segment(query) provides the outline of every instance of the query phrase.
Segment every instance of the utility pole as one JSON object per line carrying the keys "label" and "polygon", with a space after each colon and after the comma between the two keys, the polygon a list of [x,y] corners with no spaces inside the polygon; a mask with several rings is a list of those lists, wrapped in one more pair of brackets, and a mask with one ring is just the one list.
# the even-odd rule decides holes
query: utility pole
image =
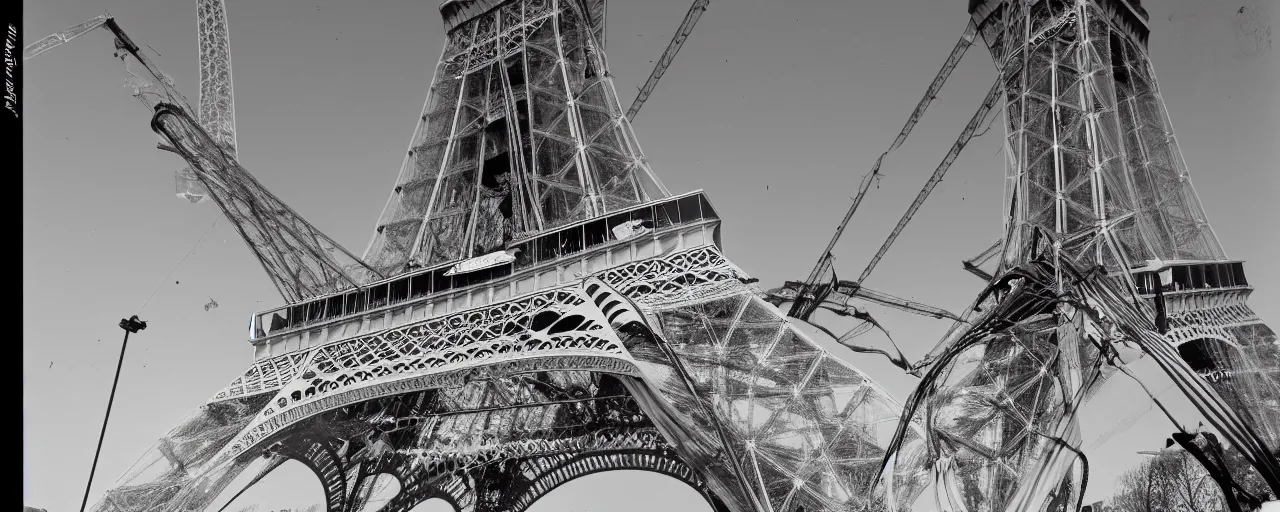
{"label": "utility pole", "polygon": [[106,431],[109,418],[115,395],[130,333],[136,333],[140,330],[145,330],[147,326],[146,322],[139,320],[138,316],[134,315],[127,319],[122,319],[118,325],[125,331],[120,355],[102,427],[89,477],[82,502],[80,512],[85,512],[92,483]]}

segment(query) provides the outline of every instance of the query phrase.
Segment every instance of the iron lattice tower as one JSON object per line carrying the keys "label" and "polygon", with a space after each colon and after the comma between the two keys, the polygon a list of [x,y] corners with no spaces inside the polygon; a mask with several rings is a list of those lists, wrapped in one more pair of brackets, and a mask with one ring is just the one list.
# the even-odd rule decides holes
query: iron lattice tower
{"label": "iron lattice tower", "polygon": [[973,24],[989,49],[999,74],[994,92],[1004,95],[1008,164],[1005,235],[999,266],[961,324],[926,356],[921,384],[907,400],[903,418],[924,424],[929,445],[922,464],[937,473],[936,497],[942,510],[1066,510],[1080,503],[1086,478],[1081,410],[1117,371],[1133,375],[1126,366],[1139,356],[1150,357],[1212,425],[1242,453],[1276,491],[1280,491],[1280,469],[1275,456],[1280,425],[1280,351],[1275,336],[1244,303],[1250,291],[1241,262],[1226,259],[1192,188],[1146,53],[1146,14],[1134,0],[971,0],[968,5]]}
{"label": "iron lattice tower", "polygon": [[[605,0],[448,0],[440,7],[449,36],[408,155],[365,257],[376,272],[390,276],[343,291],[303,295],[286,307],[256,315],[250,328],[256,363],[159,443],[147,474],[128,477],[95,510],[203,509],[248,468],[264,465],[254,479],[289,459],[302,461],[321,479],[329,511],[361,509],[381,474],[398,479],[401,491],[379,510],[399,512],[439,496],[461,510],[522,510],[562,482],[597,471],[632,468],[661,472],[694,485],[717,510],[896,510],[921,491],[926,473],[916,465],[876,480],[901,407],[865,375],[817,346],[788,322],[720,251],[718,214],[701,191],[671,196],[649,170],[616,96],[603,50]],[[899,459],[911,462],[923,437],[912,423]],[[162,109],[153,124],[161,129],[182,119]]]}
{"label": "iron lattice tower", "polygon": [[1007,147],[1010,159],[1006,208],[1007,237],[1002,261],[1006,267],[1029,261],[1033,232],[1051,233],[1056,257],[1083,267],[1101,266],[1167,317],[1166,337],[1192,368],[1209,380],[1228,403],[1255,426],[1273,451],[1280,451],[1280,346],[1275,333],[1245,304],[1252,289],[1245,276],[1243,262],[1228,259],[1210,225],[1196,193],[1178,144],[1147,52],[1148,16],[1138,0],[1041,0],[1012,9],[1013,2],[971,0],[969,10],[999,68],[1006,101]]}
{"label": "iron lattice tower", "polygon": [[934,364],[907,404],[904,417],[928,425],[930,465],[942,475],[937,492],[943,507],[973,510],[1058,509],[1079,501],[1083,477],[1077,464],[1082,434],[1078,412],[1112,375],[1139,354],[1150,355],[1197,407],[1274,483],[1276,450],[1280,448],[1280,352],[1275,335],[1244,303],[1250,291],[1241,262],[1226,259],[1192,188],[1146,53],[1146,12],[1133,0],[971,0],[968,9],[996,64],[1005,105],[1008,166],[1004,244],[1000,264],[987,290],[976,300],[967,326],[954,331],[925,359]]}
{"label": "iron lattice tower", "polygon": [[503,1],[445,2],[441,9],[449,36],[412,144],[364,259],[392,274],[414,266],[430,266],[506,249],[508,243],[537,233],[670,195],[647,166],[627,118],[622,115],[602,51],[589,42],[602,40],[604,1],[589,1],[575,7],[588,19],[579,23],[566,22],[547,2],[536,4],[514,3],[493,11]]}

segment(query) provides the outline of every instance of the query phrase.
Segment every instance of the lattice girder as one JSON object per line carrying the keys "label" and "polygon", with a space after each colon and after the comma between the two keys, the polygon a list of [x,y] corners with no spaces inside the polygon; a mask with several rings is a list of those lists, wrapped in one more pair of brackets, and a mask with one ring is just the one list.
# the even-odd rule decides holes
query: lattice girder
{"label": "lattice girder", "polygon": [[[734,480],[716,475],[741,475],[737,483],[746,489],[718,490],[718,496],[734,492],[742,502],[726,504],[740,509],[815,510],[888,504],[885,488],[872,486],[884,444],[877,436],[876,427],[892,428],[897,403],[858,371],[830,355],[786,323],[783,314],[740,283],[740,273],[709,248],[702,250],[712,258],[705,270],[690,272],[668,260],[656,259],[607,271],[600,278],[639,304],[664,344],[645,343],[642,338],[624,342],[655,390],[671,405],[675,422],[703,435],[688,437],[680,447],[698,450],[684,457],[704,471],[713,486]],[[892,475],[900,502],[909,502],[921,489],[923,473],[901,472]],[[655,277],[634,279],[638,270]],[[727,450],[727,460],[719,456],[718,449]],[[724,448],[713,446],[717,437]],[[914,457],[910,449],[902,457]]]}
{"label": "lattice girder", "polygon": [[587,2],[585,14],[576,2],[565,0],[514,0],[460,22],[451,30],[408,155],[366,253],[377,268],[393,273],[405,270],[405,264],[432,266],[503,249],[506,244],[532,233],[670,195],[647,166],[619,104],[598,41],[603,35],[603,2]]}
{"label": "lattice girder", "polygon": [[[178,482],[170,475],[157,482],[172,492],[132,506],[120,499],[157,486],[151,483],[114,491],[95,510],[143,510],[162,505],[203,508],[258,455],[276,462],[279,457],[299,460],[320,478],[328,510],[357,510],[368,497],[369,485],[377,475],[387,472],[401,481],[403,493],[387,507],[410,506],[433,497],[443,497],[467,510],[512,510],[508,504],[528,505],[555,486],[581,474],[610,469],[645,469],[665,473],[705,490],[696,472],[682,463],[618,380],[605,375],[578,371],[531,372],[488,380],[474,380],[456,388],[443,388],[375,398],[318,414],[276,433],[230,463],[202,468],[191,467],[190,475]],[[513,465],[534,469],[523,477],[514,474],[499,481],[507,499],[495,501],[476,495],[477,486]],[[500,391],[523,391],[515,396]]]}
{"label": "lattice girder", "polygon": [[[504,461],[569,453],[580,459],[555,462],[534,472],[563,480],[611,459],[620,468],[646,464],[690,482],[723,510],[806,510],[887,505],[893,497],[905,506],[921,489],[926,474],[910,463],[892,474],[893,494],[884,483],[873,485],[899,406],[864,375],[830,355],[787,324],[782,314],[742,284],[743,274],[710,245],[607,269],[575,285],[538,292],[508,301],[261,361],[207,406],[257,401],[258,411],[239,420],[193,471],[218,473],[298,434],[349,439],[367,425],[335,417],[365,409],[364,419],[432,432],[426,445],[421,437],[389,434],[378,454],[401,453],[422,459],[412,472],[428,467],[450,468],[450,476],[399,478],[433,496],[457,484],[458,467],[515,475]],[[512,479],[523,494],[448,498],[471,500],[475,509],[525,506],[550,489],[549,481],[527,476]],[[644,419],[630,431],[652,433],[646,446],[621,449],[600,421],[620,421],[630,415]],[[622,414],[582,423],[566,409],[576,396]],[[345,461],[346,486],[357,488],[381,467],[363,460],[363,470]],[[901,460],[915,460],[923,437],[912,433]],[[334,452],[341,458],[379,444],[373,439]],[[406,510],[417,497],[405,496],[395,507]],[[483,487],[481,476],[472,471],[468,485]],[[402,439],[415,438],[415,449],[405,449]]]}
{"label": "lattice girder", "polygon": [[291,303],[355,287],[378,275],[334,241],[311,225],[259,183],[194,122],[185,109],[172,104],[157,107],[152,124],[154,130],[171,142],[178,153],[186,159],[197,176],[261,262],[279,292]]}
{"label": "lattice girder", "polygon": [[[1012,189],[1006,208],[1011,234],[1005,241],[1001,268],[1006,269],[1027,261],[1034,249],[1030,240],[1039,233],[1048,233],[1059,258],[1085,268],[1099,265],[1128,279],[1128,270],[1158,262],[1220,262],[1226,259],[1193,188],[1170,123],[1146,49],[1145,12],[1126,1],[1104,0],[1016,2],[985,0],[970,5],[975,18],[988,20],[983,36],[999,68],[1006,97],[1006,119]],[[1232,383],[1214,382],[1226,399],[1257,423],[1271,446],[1280,446],[1280,359],[1272,358],[1276,336],[1245,304],[1248,288],[1242,277],[1231,287],[1195,292],[1170,289],[1169,320],[1180,324],[1166,336],[1177,346],[1197,339],[1200,344],[1221,342],[1222,347],[1205,349],[1218,355],[1203,363],[1233,374]],[[1232,330],[1217,325],[1224,322],[1240,325]],[[1222,311],[1194,312],[1201,307]]]}
{"label": "lattice girder", "polygon": [[[620,382],[596,375],[588,378],[604,386],[587,392],[586,398],[560,399],[519,409],[495,410],[489,393],[470,411],[440,409],[445,390],[410,393],[370,401],[318,415],[288,429],[268,449],[269,453],[296,457],[300,450],[287,448],[296,443],[305,449],[317,432],[330,436],[327,442],[345,468],[348,482],[338,502],[330,501],[329,510],[355,510],[361,508],[374,477],[386,473],[400,480],[401,492],[380,508],[385,511],[406,510],[428,499],[440,497],[464,510],[522,510],[550,489],[574,477],[596,471],[616,469],[646,469],[674,476],[697,488],[702,485],[695,472],[681,462],[637,406],[624,395],[606,396],[622,391]],[[526,390],[537,390],[557,380],[553,376]],[[473,390],[493,383],[469,383]],[[459,428],[459,422],[472,426],[470,430]],[[525,419],[511,420],[513,412]],[[334,431],[335,424],[347,427]]]}
{"label": "lattice girder", "polygon": [[980,296],[968,324],[954,333],[925,358],[933,364],[907,403],[903,419],[928,424],[929,456],[919,461],[937,474],[939,506],[945,509],[988,510],[1027,510],[1043,508],[1048,501],[1078,502],[1082,475],[1075,463],[1081,449],[1080,410],[1118,369],[1136,379],[1124,364],[1135,357],[1134,347],[1151,356],[1213,426],[1226,434],[1263,475],[1280,475],[1273,455],[1268,454],[1264,441],[1244,410],[1233,406],[1233,395],[1221,395],[1173,349],[1170,337],[1159,335],[1148,319],[1151,313],[1135,306],[1100,272],[1081,273],[1071,261],[1054,260],[1050,243],[1039,243],[1040,257],[1005,273]]}
{"label": "lattice girder", "polygon": [[[233,157],[237,157],[237,147],[235,129],[233,87],[230,63],[230,47],[224,0],[197,0],[197,6],[200,71],[199,120],[202,127],[221,148]],[[208,197],[209,191],[192,168],[187,167],[177,171],[175,177],[175,191],[177,195],[195,203],[204,202]]]}
{"label": "lattice girder", "polygon": [[125,84],[153,114],[151,127],[172,146],[160,146],[183,156],[197,180],[202,183],[261,263],[282,296],[291,302],[355,286],[379,275],[297,214],[246,171],[215,137],[201,127],[193,116],[194,110],[174,86],[173,80],[161,71],[120,28],[112,18],[103,23],[116,37],[116,57],[121,58],[130,77]]}
{"label": "lattice girder", "polygon": [[229,32],[227,26],[225,0],[199,0],[197,4],[199,49],[201,55],[199,109],[199,119],[203,128],[217,141],[222,148],[233,156],[237,156],[234,107],[233,84],[230,62]]}
{"label": "lattice girder", "polygon": [[1082,264],[1101,264],[1115,270],[1148,260],[1211,260],[1224,258],[1187,176],[1186,167],[1178,150],[1142,44],[1113,14],[1110,0],[1078,2],[999,2],[999,9],[985,15],[1002,17],[983,35],[1000,69],[1006,95],[1006,118],[1013,187],[1013,239],[1006,244],[1005,267],[1025,261],[1029,238],[1037,228],[1060,235],[1066,257]]}

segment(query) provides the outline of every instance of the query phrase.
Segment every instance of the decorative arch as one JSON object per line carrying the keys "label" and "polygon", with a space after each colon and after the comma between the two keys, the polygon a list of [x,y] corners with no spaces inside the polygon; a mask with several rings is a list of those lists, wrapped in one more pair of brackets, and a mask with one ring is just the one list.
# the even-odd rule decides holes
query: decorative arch
{"label": "decorative arch", "polygon": [[[242,465],[242,470],[233,476],[227,475],[230,480],[226,486],[214,492],[212,497],[192,510],[224,511],[229,512],[246,510],[253,507],[268,507],[263,510],[274,510],[282,507],[289,508],[313,504],[326,507],[324,488],[314,469],[301,460],[283,455]],[[271,492],[271,488],[280,486],[301,492],[284,496]]]}
{"label": "decorative arch", "polygon": [[[394,472],[375,470],[366,471],[362,466],[361,471],[362,480],[358,480],[347,507],[348,512],[377,512],[393,499],[404,493],[403,480]],[[385,485],[394,485],[395,492],[385,495]]]}
{"label": "decorative arch", "polygon": [[521,489],[512,489],[515,493],[509,508],[512,512],[523,512],[538,500],[562,485],[579,478],[598,473],[621,470],[645,471],[664,475],[686,483],[701,494],[713,510],[725,511],[723,503],[710,492],[701,476],[673,453],[666,451],[630,451],[599,452],[584,454],[570,458],[539,475]]}
{"label": "decorative arch", "polygon": [[[1228,339],[1212,333],[1197,333],[1198,337],[1193,337],[1174,345],[1180,357],[1193,370],[1212,383],[1217,383],[1221,378],[1241,369],[1237,366],[1241,364],[1240,356],[1244,355],[1242,347]],[[1221,349],[1215,347],[1218,343],[1227,348]]]}
{"label": "decorative arch", "polygon": [[[422,501],[408,510],[408,512],[461,512],[455,505],[442,498],[430,498]],[[431,506],[427,504],[432,501],[436,501],[448,509],[443,511],[441,506]]]}
{"label": "decorative arch", "polygon": [[345,468],[336,452],[329,443],[307,438],[299,442],[286,441],[278,445],[278,450],[274,452],[280,456],[299,461],[311,470],[320,481],[324,492],[327,510],[332,511],[343,510],[347,497],[346,493],[347,481]]}
{"label": "decorative arch", "polygon": [[[515,300],[414,323],[369,335],[307,349],[292,377],[276,389],[271,401],[222,452],[219,457],[237,457],[275,434],[307,418],[358,402],[427,389],[455,386],[474,379],[536,371],[571,369],[637,376],[641,374],[613,330],[609,319],[580,286],[565,286]],[[609,304],[613,319],[630,309]]]}
{"label": "decorative arch", "polygon": [[401,482],[401,492],[376,512],[409,512],[424,502],[438,498],[452,506],[454,511],[470,511],[474,502],[474,482],[466,481],[464,475],[457,475],[440,484],[442,472],[426,471],[399,471],[393,472]]}
{"label": "decorative arch", "polygon": [[1224,333],[1214,332],[1218,329],[1210,330],[1198,327],[1177,328],[1170,331],[1164,337],[1170,341],[1174,348],[1179,348],[1185,344],[1201,340],[1210,340],[1222,342],[1238,351],[1242,349],[1234,339]]}

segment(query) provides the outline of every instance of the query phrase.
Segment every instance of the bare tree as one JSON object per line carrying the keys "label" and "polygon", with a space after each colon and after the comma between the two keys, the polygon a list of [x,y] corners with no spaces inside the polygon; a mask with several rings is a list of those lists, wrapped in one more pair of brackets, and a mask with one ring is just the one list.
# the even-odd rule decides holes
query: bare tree
{"label": "bare tree", "polygon": [[[1270,487],[1258,472],[1244,457],[1239,451],[1232,449],[1225,449],[1223,453],[1224,462],[1231,476],[1239,486],[1253,497],[1262,501],[1273,500],[1277,498],[1272,493]],[[1275,456],[1280,456],[1278,452]]]}
{"label": "bare tree", "polygon": [[[275,512],[319,512],[322,510],[321,505],[314,504],[305,507],[294,509],[282,509],[278,511],[272,511]],[[258,508],[258,505],[250,505],[237,511],[239,512],[257,512]]]}
{"label": "bare tree", "polygon": [[1222,495],[1212,477],[1191,455],[1180,449],[1166,449],[1158,455],[1127,471],[1120,476],[1116,492],[1111,501],[1112,509],[1116,512],[1219,512],[1227,510]]}

